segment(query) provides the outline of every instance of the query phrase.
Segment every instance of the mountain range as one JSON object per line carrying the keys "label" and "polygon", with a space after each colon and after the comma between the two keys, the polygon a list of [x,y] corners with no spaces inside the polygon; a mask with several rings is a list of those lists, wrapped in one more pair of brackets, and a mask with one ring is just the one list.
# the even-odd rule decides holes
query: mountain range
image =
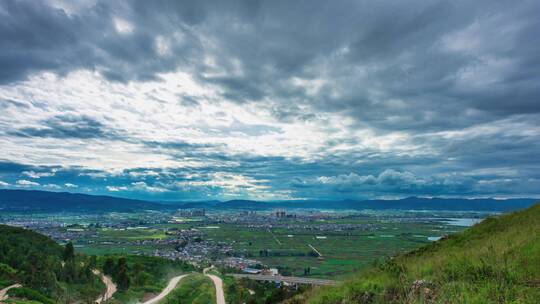
{"label": "mountain range", "polygon": [[477,199],[455,198],[427,198],[413,197],[391,200],[344,200],[336,201],[314,200],[276,201],[234,200],[224,201],[213,200],[209,201],[149,201],[107,196],[90,195],[77,193],[41,191],[35,190],[21,190],[1,189],[0,194],[0,210],[9,211],[58,212],[125,212],[141,210],[167,210],[197,208],[214,209],[238,209],[257,210],[290,209],[300,208],[305,209],[342,209],[360,210],[364,209],[433,210],[469,211],[507,211],[521,209],[531,206],[537,200],[530,198],[500,199],[487,198]]}

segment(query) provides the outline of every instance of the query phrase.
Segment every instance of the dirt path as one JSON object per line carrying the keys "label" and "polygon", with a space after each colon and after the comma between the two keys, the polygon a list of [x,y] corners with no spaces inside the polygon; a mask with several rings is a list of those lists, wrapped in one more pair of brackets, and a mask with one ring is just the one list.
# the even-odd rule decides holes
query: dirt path
{"label": "dirt path", "polygon": [[189,274],[184,274],[186,275],[182,275],[172,278],[169,282],[165,289],[163,289],[161,293],[155,297],[141,304],[156,304],[160,301],[164,299],[169,293],[173,291],[178,284],[180,280],[187,276]]}
{"label": "dirt path", "polygon": [[97,299],[96,299],[95,303],[99,303],[97,304],[103,303],[109,300],[117,290],[117,286],[113,282],[111,278],[105,275],[104,275],[99,271],[95,269],[92,271],[95,275],[99,276],[102,281],[106,286],[106,290],[104,294],[102,295]]}
{"label": "dirt path", "polygon": [[216,292],[216,303],[219,304],[225,304],[225,300],[223,288],[223,284],[222,279],[217,276],[208,274],[205,275],[209,277],[213,282],[215,286]]}
{"label": "dirt path", "polygon": [[9,286],[5,288],[0,290],[0,301],[3,301],[7,299],[8,297],[7,292],[11,289],[15,288],[19,288],[23,286],[22,285],[17,283]]}
{"label": "dirt path", "polygon": [[225,304],[225,300],[223,288],[223,284],[222,279],[215,275],[209,274],[206,273],[214,267],[212,266],[213,267],[205,268],[203,271],[204,274],[210,278],[213,282],[215,286],[216,294],[216,303],[219,304]]}

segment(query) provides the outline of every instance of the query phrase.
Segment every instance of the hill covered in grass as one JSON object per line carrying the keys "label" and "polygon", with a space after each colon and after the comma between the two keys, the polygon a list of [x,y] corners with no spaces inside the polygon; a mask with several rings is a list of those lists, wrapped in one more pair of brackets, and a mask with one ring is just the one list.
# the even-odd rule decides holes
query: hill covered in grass
{"label": "hill covered in grass", "polygon": [[489,218],[465,231],[450,236],[404,255],[392,258],[377,264],[339,286],[316,289],[293,299],[289,303],[329,304],[376,303],[537,303],[540,298],[540,203],[527,209],[498,217]]}

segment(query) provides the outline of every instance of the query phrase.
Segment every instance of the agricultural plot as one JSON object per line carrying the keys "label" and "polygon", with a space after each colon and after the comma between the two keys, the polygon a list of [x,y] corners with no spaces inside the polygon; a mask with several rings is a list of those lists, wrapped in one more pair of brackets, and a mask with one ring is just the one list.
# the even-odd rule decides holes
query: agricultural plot
{"label": "agricultural plot", "polygon": [[483,218],[486,214],[475,214],[404,212],[383,212],[347,214],[336,213],[313,216],[313,212],[297,213],[294,218],[276,219],[272,213],[259,213],[246,217],[237,211],[227,211],[193,219],[158,213],[112,213],[100,215],[58,215],[45,217],[38,214],[31,222],[41,226],[35,229],[62,243],[72,241],[79,252],[92,255],[123,254],[149,255],[198,263],[217,263],[230,257],[238,257],[257,261],[267,266],[279,269],[281,274],[325,278],[342,278],[357,270],[365,268],[378,259],[409,251],[438,238],[466,228],[455,224],[467,222],[467,217]]}
{"label": "agricultural plot", "polygon": [[[429,242],[428,236],[441,236],[457,230],[456,228],[438,223],[381,223],[374,229],[370,231],[361,230],[320,232],[309,229],[270,229],[248,228],[231,225],[222,225],[217,229],[204,230],[206,238],[231,244],[235,249],[237,254],[260,261],[271,267],[276,267],[293,275],[307,275],[317,277],[336,277],[345,276],[352,271],[361,269],[371,264],[379,258],[391,256],[417,248],[424,244]],[[312,248],[316,249],[322,256],[318,256]]]}

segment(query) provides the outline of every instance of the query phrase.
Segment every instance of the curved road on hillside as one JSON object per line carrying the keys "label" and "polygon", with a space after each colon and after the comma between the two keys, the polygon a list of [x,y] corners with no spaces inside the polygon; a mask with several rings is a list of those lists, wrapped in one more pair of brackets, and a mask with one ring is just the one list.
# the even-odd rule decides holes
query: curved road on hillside
{"label": "curved road on hillside", "polygon": [[217,276],[213,275],[206,274],[213,282],[215,286],[216,292],[216,304],[225,304],[225,299],[224,295],[222,279]]}
{"label": "curved road on hillside", "polygon": [[3,301],[7,299],[8,297],[7,292],[11,289],[15,288],[19,288],[23,286],[22,285],[17,283],[9,286],[5,288],[0,290],[0,301]]}
{"label": "curved road on hillside", "polygon": [[163,300],[169,293],[173,291],[178,284],[180,280],[187,276],[188,276],[188,274],[184,274],[173,278],[171,279],[165,289],[163,289],[161,293],[155,297],[141,304],[155,304],[159,303],[159,301]]}
{"label": "curved road on hillside", "polygon": [[100,277],[101,281],[106,285],[106,289],[105,293],[101,295],[98,299],[96,299],[95,303],[99,304],[107,301],[112,298],[113,294],[117,291],[117,286],[113,282],[111,278],[110,277],[103,274],[99,271],[95,269],[91,271],[95,274],[95,275]]}
{"label": "curved road on hillside", "polygon": [[203,271],[204,274],[212,280],[215,286],[216,294],[216,304],[225,304],[225,300],[223,288],[223,284],[222,279],[215,275],[209,274],[207,274],[207,271],[213,268],[213,266],[211,267],[205,268]]}

